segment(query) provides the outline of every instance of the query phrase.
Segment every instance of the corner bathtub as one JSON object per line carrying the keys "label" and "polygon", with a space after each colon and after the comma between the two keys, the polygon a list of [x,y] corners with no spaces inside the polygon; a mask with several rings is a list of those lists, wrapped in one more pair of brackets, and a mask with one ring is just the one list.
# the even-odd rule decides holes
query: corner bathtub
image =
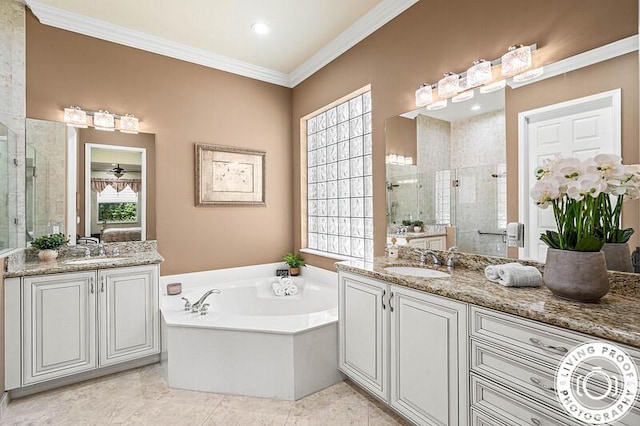
{"label": "corner bathtub", "polygon": [[[276,281],[275,271],[281,264],[271,264],[161,277],[161,303],[163,338],[163,368],[168,385],[175,388],[290,400],[298,399],[341,381],[343,376],[338,372],[337,327],[337,274],[312,267],[305,268],[302,276],[292,278],[300,290],[296,296],[276,297],[270,285]],[[211,288],[219,288],[222,293],[210,295],[205,302],[210,304],[208,315],[184,311],[184,296],[193,303]],[[170,282],[183,282],[182,295],[166,296],[166,285]]]}

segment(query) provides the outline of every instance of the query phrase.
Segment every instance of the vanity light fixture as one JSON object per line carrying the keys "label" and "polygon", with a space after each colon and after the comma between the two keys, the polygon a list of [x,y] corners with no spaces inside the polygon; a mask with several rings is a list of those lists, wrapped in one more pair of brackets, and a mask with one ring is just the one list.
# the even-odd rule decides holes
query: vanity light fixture
{"label": "vanity light fixture", "polygon": [[431,110],[432,111],[442,109],[446,107],[448,103],[446,98],[441,100],[437,101],[426,106],[427,110]]}
{"label": "vanity light fixture", "polygon": [[513,81],[516,82],[523,82],[527,81],[532,80],[541,76],[544,72],[544,70],[542,66],[541,67],[535,68],[527,71],[521,74],[516,75],[513,77]]}
{"label": "vanity light fixture", "polygon": [[421,107],[425,106],[433,102],[433,90],[431,85],[425,84],[421,84],[419,88],[415,91],[415,100],[416,106]]}
{"label": "vanity light fixture", "polygon": [[448,72],[444,74],[443,78],[439,80],[438,85],[438,97],[442,99],[448,98],[456,94],[460,89],[459,83],[460,77],[457,73]]}
{"label": "vanity light fixture", "polygon": [[493,83],[480,87],[480,93],[484,94],[494,92],[503,89],[506,85],[506,80],[500,80]]}
{"label": "vanity light fixture", "polygon": [[452,103],[457,103],[466,101],[473,98],[474,96],[474,90],[472,89],[461,93],[451,98]]}
{"label": "vanity light fixture", "polygon": [[79,106],[73,106],[64,109],[64,122],[70,126],[78,128],[88,128],[87,123],[86,112],[82,110]]}
{"label": "vanity light fixture", "polygon": [[531,50],[530,46],[516,45],[508,47],[508,52],[503,55],[501,59],[502,66],[501,69],[501,73],[503,77],[508,77],[523,72],[532,66],[531,57]]}
{"label": "vanity light fixture", "polygon": [[93,115],[93,123],[94,127],[98,130],[109,131],[115,131],[115,119],[114,115],[105,110],[101,110]]}
{"label": "vanity light fixture", "polygon": [[492,78],[492,67],[491,62],[487,61],[483,59],[475,60],[472,67],[467,70],[467,87],[471,87],[470,88],[479,86],[491,80]]}
{"label": "vanity light fixture", "polygon": [[94,111],[86,111],[78,106],[73,106],[64,109],[64,122],[71,127],[84,128],[88,128],[87,116],[93,116],[93,120],[92,124],[96,129],[106,131],[116,131],[115,120],[119,120],[119,126],[117,129],[124,133],[138,134],[139,130],[139,119],[131,114],[120,115],[110,113],[106,110]]}
{"label": "vanity light fixture", "polygon": [[134,115],[130,114],[126,114],[120,117],[120,130],[122,133],[137,134],[139,131],[139,121]]}

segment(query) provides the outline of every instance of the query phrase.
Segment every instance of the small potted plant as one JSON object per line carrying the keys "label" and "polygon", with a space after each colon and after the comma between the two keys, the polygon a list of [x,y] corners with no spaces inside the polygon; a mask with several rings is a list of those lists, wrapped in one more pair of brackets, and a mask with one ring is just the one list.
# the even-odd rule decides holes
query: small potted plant
{"label": "small potted plant", "polygon": [[422,230],[423,222],[424,221],[418,220],[412,222],[413,228],[416,233],[421,231]]}
{"label": "small potted plant", "polygon": [[283,260],[290,266],[289,271],[291,276],[298,276],[300,272],[300,267],[305,265],[304,261],[299,254],[288,253],[284,255]]}
{"label": "small potted plant", "polygon": [[38,252],[38,256],[41,261],[51,261],[56,259],[58,255],[58,249],[68,241],[63,234],[59,233],[57,234],[45,235],[38,237],[31,242],[32,247],[39,250]]}

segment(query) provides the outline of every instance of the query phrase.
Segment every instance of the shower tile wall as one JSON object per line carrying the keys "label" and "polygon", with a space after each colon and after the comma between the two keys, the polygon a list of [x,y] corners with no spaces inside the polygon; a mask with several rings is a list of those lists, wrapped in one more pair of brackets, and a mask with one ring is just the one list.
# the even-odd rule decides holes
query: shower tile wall
{"label": "shower tile wall", "polygon": [[506,247],[500,235],[482,235],[477,232],[501,233],[499,226],[504,226],[504,215],[500,214],[499,208],[506,209],[506,203],[498,197],[499,192],[506,184],[506,177],[501,166],[506,161],[505,122],[504,109],[464,120],[451,122],[451,167],[457,170],[459,185],[457,192],[455,223],[457,227],[457,239],[456,243],[461,251],[502,256],[506,255]]}
{"label": "shower tile wall", "polygon": [[[0,60],[0,122],[4,123],[17,137],[17,143],[9,145],[7,154],[10,160],[14,158],[20,159],[17,166],[10,166],[7,182],[2,182],[3,186],[8,184],[9,190],[6,202],[10,212],[14,212],[16,218],[20,218],[24,218],[24,196],[25,192],[24,181],[24,145],[26,104],[25,37],[25,6],[17,1],[11,0],[0,2]],[[9,247],[19,247],[24,245],[24,238],[25,230],[24,221],[21,219],[16,226],[11,219],[9,223]],[[4,157],[1,161],[7,161]]]}
{"label": "shower tile wall", "polygon": [[417,159],[420,180],[419,197],[420,219],[427,224],[436,224],[435,191],[436,184],[435,179],[436,172],[450,169],[451,155],[451,123],[430,117],[420,115],[416,117],[417,125],[417,138],[418,142]]}

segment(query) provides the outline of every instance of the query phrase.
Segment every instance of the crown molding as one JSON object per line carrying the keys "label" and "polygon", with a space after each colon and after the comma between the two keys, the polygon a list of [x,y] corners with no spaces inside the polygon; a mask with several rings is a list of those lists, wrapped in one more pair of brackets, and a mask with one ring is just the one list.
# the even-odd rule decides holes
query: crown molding
{"label": "crown molding", "polygon": [[290,87],[290,78],[288,74],[228,57],[192,47],[100,20],[84,16],[44,4],[35,0],[25,0],[26,5],[30,8],[41,23],[58,28],[158,54],[212,68],[286,87]]}
{"label": "crown molding", "polygon": [[308,60],[294,70],[290,75],[291,83],[291,87],[294,87],[341,55],[384,25],[413,5],[420,0],[384,0],[359,19],[350,27],[322,48]]}
{"label": "crown molding", "polygon": [[516,88],[540,81],[598,63],[639,50],[639,42],[638,35],[634,35],[611,43],[544,66],[544,74],[538,78],[524,82],[516,83],[510,79],[508,85],[512,88]]}
{"label": "crown molding", "polygon": [[45,4],[37,0],[19,0],[28,6],[41,23],[58,28],[177,59],[290,88],[294,87],[407,9],[420,0],[385,0],[372,9],[346,30],[297,68],[289,74],[182,44],[93,18],[88,17]]}

